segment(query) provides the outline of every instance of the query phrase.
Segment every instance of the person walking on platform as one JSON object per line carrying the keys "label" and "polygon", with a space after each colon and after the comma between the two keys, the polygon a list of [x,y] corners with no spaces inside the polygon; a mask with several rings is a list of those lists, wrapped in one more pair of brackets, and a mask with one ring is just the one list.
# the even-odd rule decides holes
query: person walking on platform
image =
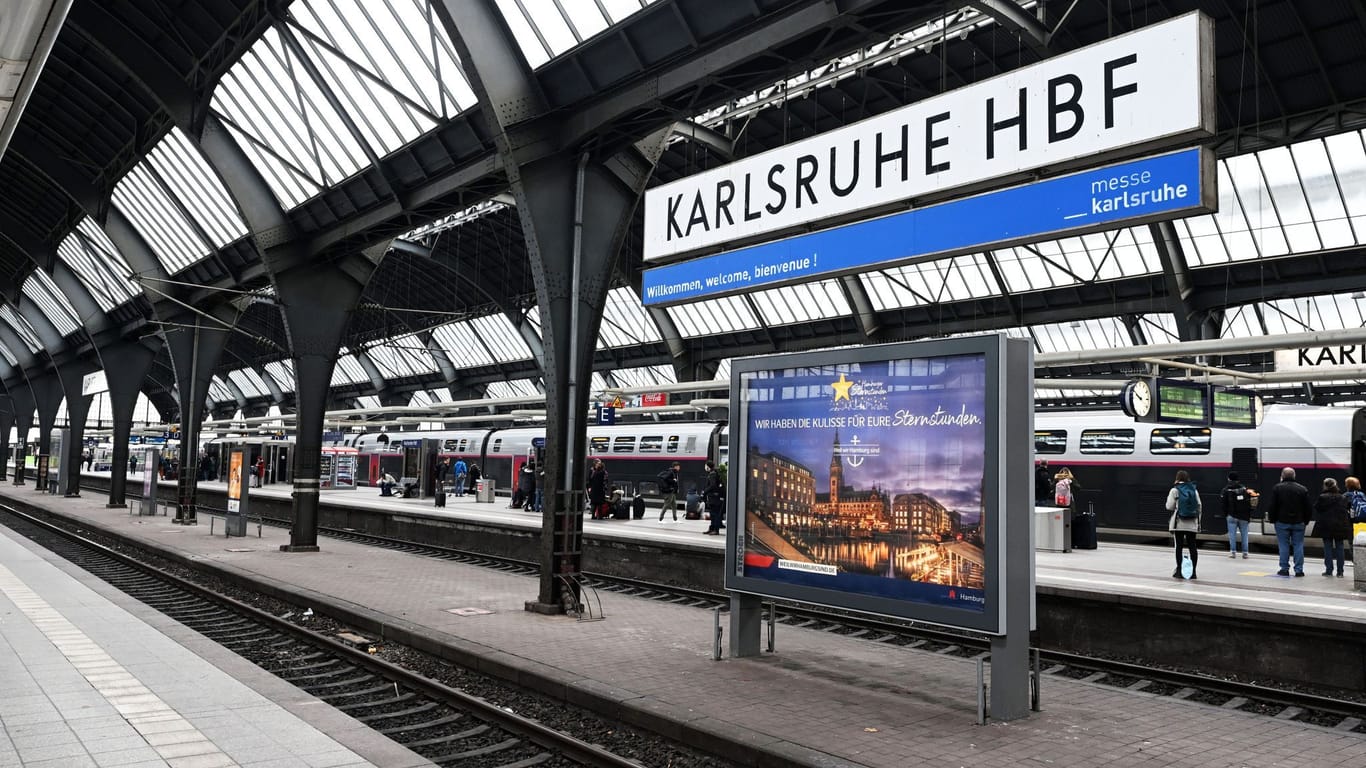
{"label": "person walking on platform", "polygon": [[663,499],[659,521],[663,523],[666,512],[671,513],[673,521],[677,522],[677,496],[679,488],[679,474],[682,465],[678,462],[674,462],[670,468],[660,473],[658,477],[659,490],[663,495]]}
{"label": "person walking on platform", "polygon": [[1340,491],[1334,478],[1325,478],[1323,482],[1323,490],[1315,502],[1313,518],[1314,535],[1322,539],[1325,569],[1322,575],[1333,576],[1335,563],[1337,577],[1344,577],[1344,545],[1352,538],[1352,530],[1350,502]]}
{"label": "person walking on platform", "polygon": [[1237,558],[1239,550],[1239,540],[1241,540],[1242,558],[1247,559],[1248,553],[1249,530],[1252,508],[1250,491],[1240,481],[1236,472],[1229,472],[1228,482],[1221,493],[1221,504],[1223,513],[1226,519],[1230,548],[1230,558]]}
{"label": "person walking on platform", "polygon": [[468,468],[463,458],[458,458],[452,468],[454,477],[453,482],[456,496],[463,496],[465,488],[466,479]]}
{"label": "person walking on platform", "polygon": [[1172,513],[1169,523],[1169,530],[1174,534],[1176,567],[1173,573],[1173,578],[1182,578],[1183,548],[1188,551],[1191,564],[1190,580],[1195,580],[1198,561],[1197,536],[1200,526],[1201,502],[1196,484],[1192,482],[1186,470],[1181,470],[1176,473],[1174,485],[1169,492],[1165,508]]}
{"label": "person walking on platform", "polygon": [[1279,576],[1289,576],[1290,558],[1293,553],[1295,576],[1304,577],[1304,533],[1306,523],[1311,519],[1312,511],[1308,489],[1296,482],[1296,471],[1290,466],[1281,471],[1281,482],[1274,486],[1266,499],[1266,518],[1273,523],[1277,537],[1279,560]]}
{"label": "person walking on platform", "polygon": [[435,490],[439,492],[444,490],[451,468],[449,459],[441,459],[436,464],[434,473],[435,475]]}

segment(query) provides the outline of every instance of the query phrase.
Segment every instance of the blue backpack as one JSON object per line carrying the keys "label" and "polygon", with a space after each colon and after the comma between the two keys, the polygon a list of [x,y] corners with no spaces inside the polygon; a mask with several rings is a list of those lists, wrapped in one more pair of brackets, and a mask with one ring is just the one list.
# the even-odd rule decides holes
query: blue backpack
{"label": "blue backpack", "polygon": [[1200,505],[1197,491],[1194,483],[1186,482],[1178,486],[1177,510],[1176,508],[1177,517],[1184,519],[1193,519],[1199,517]]}

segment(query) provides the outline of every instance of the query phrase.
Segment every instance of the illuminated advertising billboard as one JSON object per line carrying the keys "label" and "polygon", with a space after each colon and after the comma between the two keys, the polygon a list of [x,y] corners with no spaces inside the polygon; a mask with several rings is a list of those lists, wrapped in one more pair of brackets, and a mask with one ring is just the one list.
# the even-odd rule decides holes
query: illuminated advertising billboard
{"label": "illuminated advertising billboard", "polygon": [[242,451],[234,451],[230,453],[227,490],[227,507],[229,512],[240,512],[242,495],[244,486],[244,455]]}
{"label": "illuminated advertising billboard", "polygon": [[[1026,416],[1019,435],[1006,435],[1003,363],[1010,341],[998,335],[741,360],[733,364],[732,413],[737,415],[730,451],[728,515],[741,515],[742,524],[729,526],[727,589],[994,632],[1004,625],[1004,606],[999,594],[1007,548],[1001,522],[1009,495],[1005,490],[1006,447],[1017,443],[1027,472],[1033,425]],[[1030,485],[1022,482],[1018,507],[1027,515]],[[1013,382],[1032,396],[1031,383],[1023,373]],[[1027,534],[1021,551],[1030,554]]]}

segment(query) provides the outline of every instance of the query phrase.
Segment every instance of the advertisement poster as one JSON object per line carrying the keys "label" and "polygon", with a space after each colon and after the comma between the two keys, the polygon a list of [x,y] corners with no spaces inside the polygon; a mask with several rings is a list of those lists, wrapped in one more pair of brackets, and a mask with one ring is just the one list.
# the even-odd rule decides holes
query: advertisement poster
{"label": "advertisement poster", "polygon": [[335,458],[333,454],[325,451],[320,454],[320,488],[325,489],[330,489],[334,487]]}
{"label": "advertisement poster", "polygon": [[745,521],[739,548],[741,575],[766,581],[906,602],[981,612],[986,605],[987,531],[984,524],[988,430],[995,428],[988,404],[987,360],[983,353],[741,372],[738,385],[746,431],[745,454],[733,469],[743,473],[736,484]]}
{"label": "advertisement poster", "polygon": [[229,463],[227,494],[228,512],[239,512],[240,508],[243,484],[243,451],[234,451],[230,454]]}

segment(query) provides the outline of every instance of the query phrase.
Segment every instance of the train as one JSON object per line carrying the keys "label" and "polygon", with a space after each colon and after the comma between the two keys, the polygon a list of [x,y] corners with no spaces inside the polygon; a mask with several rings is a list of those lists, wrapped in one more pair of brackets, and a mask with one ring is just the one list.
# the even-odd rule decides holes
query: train
{"label": "train", "polygon": [[[1366,408],[1282,404],[1268,407],[1259,429],[1233,429],[1138,423],[1118,410],[1042,411],[1035,415],[1035,460],[1047,459],[1053,472],[1067,466],[1078,479],[1076,502],[1080,511],[1095,511],[1098,527],[1111,532],[1165,533],[1170,513],[1165,508],[1166,495],[1178,470],[1187,470],[1199,488],[1206,513],[1202,517],[1202,534],[1223,535],[1226,524],[1217,516],[1220,492],[1230,471],[1236,471],[1247,486],[1266,494],[1278,480],[1283,467],[1294,467],[1298,480],[1316,495],[1325,477],[1366,476]],[[397,477],[417,477],[416,454],[402,446],[426,439],[435,440],[438,456],[478,464],[484,477],[492,478],[499,494],[511,494],[524,464],[535,457],[543,442],[543,426],[346,434],[337,444],[357,449],[356,485],[372,485],[383,470]],[[590,426],[587,431],[588,455],[605,459],[613,483],[627,493],[653,494],[657,474],[677,460],[682,467],[683,491],[702,484],[704,460],[727,461],[729,429],[725,421],[683,421]],[[267,454],[271,475],[266,482],[286,482],[292,439],[246,439]]]}
{"label": "train", "polygon": [[1112,532],[1166,532],[1170,514],[1164,503],[1178,470],[1186,470],[1198,486],[1202,503],[1201,534],[1226,534],[1226,523],[1220,516],[1220,495],[1230,472],[1237,472],[1242,483],[1264,495],[1279,481],[1282,468],[1294,468],[1297,480],[1316,496],[1329,476],[1341,483],[1346,476],[1366,477],[1366,408],[1281,404],[1268,407],[1261,425],[1254,430],[1138,423],[1118,410],[1039,412],[1035,420],[1035,460],[1048,460],[1052,472],[1067,466],[1077,478],[1081,490],[1074,496],[1079,511],[1095,511],[1097,526]]}

